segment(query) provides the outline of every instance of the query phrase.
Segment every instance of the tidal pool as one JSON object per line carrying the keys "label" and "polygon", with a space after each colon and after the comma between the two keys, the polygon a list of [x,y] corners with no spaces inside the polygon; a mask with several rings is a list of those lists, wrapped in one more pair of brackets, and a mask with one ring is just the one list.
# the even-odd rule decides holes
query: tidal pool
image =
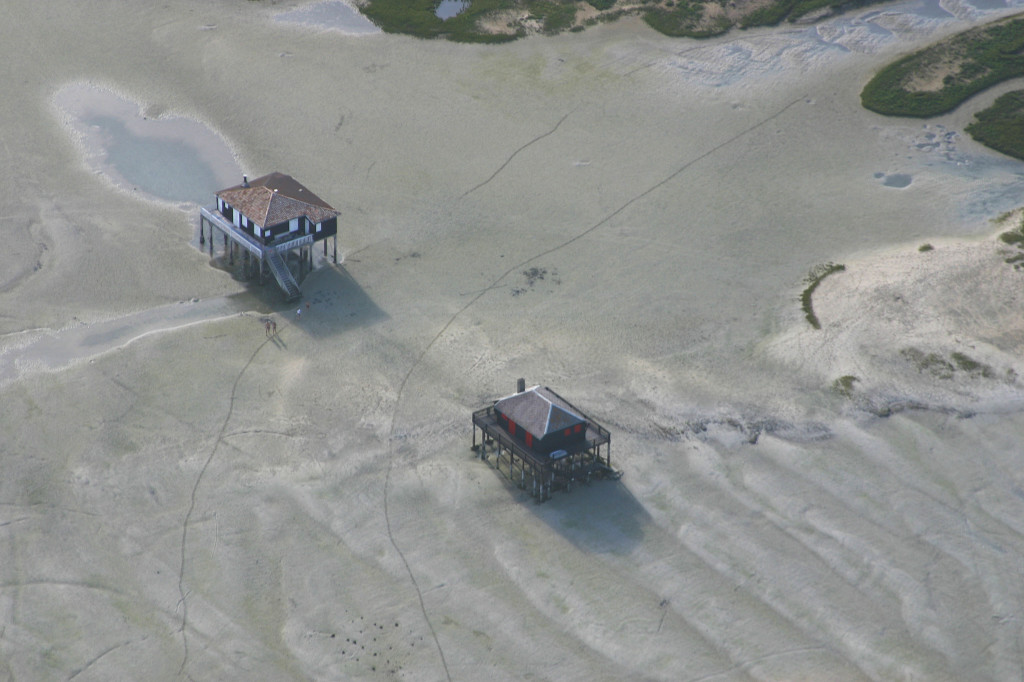
{"label": "tidal pool", "polygon": [[323,28],[339,30],[346,33],[357,34],[381,33],[380,29],[350,5],[340,0],[327,0],[276,15],[275,20],[280,21],[318,26]]}
{"label": "tidal pool", "polygon": [[451,18],[455,16],[467,8],[470,4],[469,0],[442,0],[435,11],[435,15],[443,20]]}
{"label": "tidal pool", "polygon": [[242,172],[232,152],[223,138],[198,120],[174,116],[151,117],[142,114],[139,105],[128,101],[110,90],[86,84],[73,84],[63,88],[55,95],[54,102],[63,115],[64,122],[80,143],[86,164],[94,171],[104,176],[121,189],[149,198],[177,203],[211,204],[215,190],[237,183]]}
{"label": "tidal pool", "polygon": [[884,176],[882,183],[885,187],[900,188],[904,188],[909,186],[912,182],[912,176],[908,174],[897,173]]}

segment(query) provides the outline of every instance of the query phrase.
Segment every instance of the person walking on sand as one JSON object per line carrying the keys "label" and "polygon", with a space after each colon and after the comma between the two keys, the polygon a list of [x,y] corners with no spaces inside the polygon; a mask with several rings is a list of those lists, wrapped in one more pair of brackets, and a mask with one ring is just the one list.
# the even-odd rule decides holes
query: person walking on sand
{"label": "person walking on sand", "polygon": [[299,318],[301,318],[302,310],[301,306],[297,311],[295,315]]}
{"label": "person walking on sand", "polygon": [[277,325],[276,320],[272,320],[271,323],[272,331],[271,335],[273,336],[277,336]]}
{"label": "person walking on sand", "polygon": [[265,323],[265,333],[266,337],[270,337],[271,335],[271,322],[272,321],[268,320]]}

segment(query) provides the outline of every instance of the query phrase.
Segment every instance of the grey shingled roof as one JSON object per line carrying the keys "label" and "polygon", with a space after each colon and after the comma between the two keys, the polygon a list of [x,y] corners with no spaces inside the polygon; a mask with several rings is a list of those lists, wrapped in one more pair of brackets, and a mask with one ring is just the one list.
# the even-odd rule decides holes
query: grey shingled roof
{"label": "grey shingled roof", "polygon": [[304,216],[314,223],[319,223],[339,215],[333,208],[290,176],[278,172],[274,172],[248,182],[249,186],[239,185],[216,192],[216,196],[222,199],[261,228],[279,224],[300,217]]}
{"label": "grey shingled roof", "polygon": [[546,387],[534,386],[521,393],[517,393],[497,401],[494,406],[495,410],[504,414],[535,437],[541,438],[550,433],[559,431],[586,422],[582,416],[576,413],[572,407],[566,403]]}

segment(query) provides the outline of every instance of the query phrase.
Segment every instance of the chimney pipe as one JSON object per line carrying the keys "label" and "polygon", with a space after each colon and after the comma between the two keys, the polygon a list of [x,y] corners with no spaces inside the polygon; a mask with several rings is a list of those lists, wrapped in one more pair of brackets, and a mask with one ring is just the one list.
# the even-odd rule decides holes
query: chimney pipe
{"label": "chimney pipe", "polygon": [[523,393],[526,389],[525,382],[525,378],[519,378],[517,381],[517,393]]}
{"label": "chimney pipe", "polygon": [[243,175],[243,181],[242,186],[246,188],[250,187],[248,180],[246,175]]}

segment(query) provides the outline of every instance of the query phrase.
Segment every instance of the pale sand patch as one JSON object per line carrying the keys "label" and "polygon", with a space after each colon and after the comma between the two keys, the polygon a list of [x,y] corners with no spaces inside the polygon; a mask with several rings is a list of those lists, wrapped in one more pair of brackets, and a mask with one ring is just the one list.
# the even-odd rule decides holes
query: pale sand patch
{"label": "pale sand patch", "polygon": [[823,328],[816,330],[803,320],[762,345],[766,353],[827,386],[844,375],[857,378],[852,395],[884,410],[887,405],[911,403],[965,412],[994,404],[1019,404],[1024,397],[1024,386],[1019,379],[1024,371],[1024,296],[1021,292],[1022,273],[1007,261],[1019,252],[993,236],[981,241],[930,241],[931,250],[920,250],[920,244],[844,262],[846,270],[827,277],[813,293],[813,309]]}
{"label": "pale sand patch", "polygon": [[956,76],[962,68],[962,62],[958,59],[952,59],[934,65],[927,73],[917,75],[905,84],[905,89],[912,92],[938,92],[944,88],[946,76]]}
{"label": "pale sand patch", "polygon": [[479,28],[483,31],[496,34],[512,34],[517,26],[521,26],[526,27],[524,21],[528,15],[527,11],[505,10],[490,13],[478,21]]}

